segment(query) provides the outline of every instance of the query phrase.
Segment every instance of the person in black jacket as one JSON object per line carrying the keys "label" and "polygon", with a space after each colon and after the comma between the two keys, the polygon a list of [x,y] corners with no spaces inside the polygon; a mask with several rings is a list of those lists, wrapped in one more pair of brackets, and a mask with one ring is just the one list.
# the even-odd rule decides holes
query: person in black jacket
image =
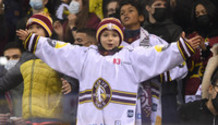
{"label": "person in black jacket", "polygon": [[179,109],[179,113],[180,123],[182,125],[218,125],[218,86],[218,68],[217,66],[211,78],[211,84],[209,87],[208,92],[210,96],[209,95],[209,99],[204,99],[197,101],[185,104]]}
{"label": "person in black jacket", "polygon": [[[147,0],[144,6],[145,6],[147,14],[147,19],[144,23],[143,29],[144,27],[149,33],[154,34],[160,37],[169,43],[177,41],[182,32],[182,28],[174,23],[172,19],[169,4],[166,0]],[[163,115],[162,122],[164,124],[174,124],[178,121],[177,114],[177,101],[178,103],[177,96],[178,91],[177,89],[177,85],[178,85],[176,80],[175,80],[162,84],[162,95],[161,99],[162,103],[162,117]]]}

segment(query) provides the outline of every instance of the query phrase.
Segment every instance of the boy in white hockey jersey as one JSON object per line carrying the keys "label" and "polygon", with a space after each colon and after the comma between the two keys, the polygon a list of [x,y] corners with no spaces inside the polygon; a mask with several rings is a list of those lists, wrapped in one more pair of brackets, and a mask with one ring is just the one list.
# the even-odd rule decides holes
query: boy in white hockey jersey
{"label": "boy in white hockey jersey", "polygon": [[[83,47],[53,40],[44,37],[40,37],[34,34],[29,34],[24,30],[17,31],[17,34],[21,40],[24,40],[24,48],[35,54],[53,68],[58,71],[79,80],[80,84],[79,94],[79,101],[77,117],[77,125],[135,125],[135,114],[136,96],[138,87],[138,83],[149,79],[162,73],[167,70],[172,68],[181,63],[187,58],[191,56],[194,52],[191,46],[182,37],[177,43],[173,43],[168,46],[161,46],[161,45],[150,48],[139,47],[133,48],[131,46],[123,48],[119,47],[120,44],[123,39],[123,28],[119,20],[114,18],[107,18],[102,20],[98,27],[97,34],[97,39],[99,42],[98,46]],[[199,40],[197,39],[192,40],[198,44]]]}

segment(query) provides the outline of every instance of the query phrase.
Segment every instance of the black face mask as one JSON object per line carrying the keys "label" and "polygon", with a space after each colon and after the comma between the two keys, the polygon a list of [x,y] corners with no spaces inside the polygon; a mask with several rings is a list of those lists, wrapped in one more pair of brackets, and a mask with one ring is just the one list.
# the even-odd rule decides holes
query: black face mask
{"label": "black face mask", "polygon": [[155,13],[153,14],[153,18],[154,17],[156,21],[161,22],[165,20],[167,16],[167,8],[155,8]]}
{"label": "black face mask", "polygon": [[217,112],[218,110],[218,95],[217,93],[216,98],[212,99],[212,103],[214,107],[216,110]]}
{"label": "black face mask", "polygon": [[196,20],[197,20],[197,26],[202,29],[203,28],[204,29],[208,27],[209,27],[210,20],[208,16],[209,15],[201,15],[203,16],[199,16]]}

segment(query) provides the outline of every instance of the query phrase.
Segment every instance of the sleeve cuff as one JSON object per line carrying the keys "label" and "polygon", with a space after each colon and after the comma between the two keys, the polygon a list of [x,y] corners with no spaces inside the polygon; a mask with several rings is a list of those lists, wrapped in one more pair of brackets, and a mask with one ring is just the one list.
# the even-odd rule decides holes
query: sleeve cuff
{"label": "sleeve cuff", "polygon": [[25,49],[32,53],[35,53],[38,41],[39,37],[40,36],[30,33],[27,37],[25,41],[23,41],[24,49]]}
{"label": "sleeve cuff", "polygon": [[181,37],[180,37],[179,41],[177,43],[179,50],[184,60],[186,60],[194,54],[195,52],[193,48],[191,46],[186,40]]}

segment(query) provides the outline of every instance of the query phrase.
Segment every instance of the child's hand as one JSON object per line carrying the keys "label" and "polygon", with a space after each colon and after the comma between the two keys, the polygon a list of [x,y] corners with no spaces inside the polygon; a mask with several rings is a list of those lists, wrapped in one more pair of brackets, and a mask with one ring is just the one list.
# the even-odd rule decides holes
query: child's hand
{"label": "child's hand", "polygon": [[28,32],[25,30],[19,29],[21,30],[17,30],[16,33],[17,37],[18,36],[20,40],[24,41],[27,37],[28,36]]}
{"label": "child's hand", "polygon": [[199,46],[203,40],[203,39],[200,35],[196,35],[196,36],[190,39],[188,39],[185,37],[185,33],[183,31],[182,36],[192,47],[192,48],[197,49],[195,48],[199,48]]}
{"label": "child's hand", "polygon": [[61,77],[62,85],[62,93],[67,94],[71,92],[72,90],[70,83],[66,80],[62,78]]}

